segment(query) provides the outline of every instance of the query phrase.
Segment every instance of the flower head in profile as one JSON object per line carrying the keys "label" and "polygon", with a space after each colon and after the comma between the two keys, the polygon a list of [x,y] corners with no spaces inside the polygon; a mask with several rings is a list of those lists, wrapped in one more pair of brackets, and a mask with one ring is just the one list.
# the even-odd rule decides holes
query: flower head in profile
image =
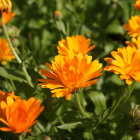
{"label": "flower head in profile", "polygon": [[135,79],[135,81],[140,82],[140,51],[139,44],[136,43],[140,41],[133,38],[132,42],[127,41],[127,47],[122,48],[118,48],[118,50],[116,51],[112,51],[111,54],[114,57],[112,58],[105,58],[105,62],[106,61],[111,65],[107,65],[104,69],[105,71],[109,71],[113,72],[117,74],[120,74],[120,79],[122,80],[126,80],[126,82],[129,86]]}
{"label": "flower head in profile", "polygon": [[30,127],[36,123],[36,119],[43,110],[45,108],[42,106],[40,106],[40,100],[36,99],[33,97],[32,97],[26,101],[21,99],[13,100],[13,98],[9,97],[8,97],[6,101],[7,102],[1,101],[0,104],[0,108],[3,112],[3,116],[5,117],[0,117],[0,121],[8,127],[0,127],[0,130],[3,131],[11,131],[15,133],[18,133],[27,132],[31,131]]}
{"label": "flower head in profile", "polygon": [[[4,12],[3,11],[2,16],[4,20],[5,25],[6,24],[13,19],[13,17],[17,14],[15,13],[11,13],[11,12],[7,14],[8,13]],[[0,20],[0,28],[2,26],[2,22]]]}
{"label": "flower head in profile", "polygon": [[140,0],[136,0],[136,3],[135,1],[134,7],[138,10],[140,10]]}
{"label": "flower head in profile", "polygon": [[7,14],[11,12],[12,4],[10,0],[0,0],[0,13],[4,12],[8,13]]}
{"label": "flower head in profile", "polygon": [[87,53],[95,47],[95,45],[91,46],[90,45],[90,40],[85,38],[84,36],[80,35],[75,35],[77,36],[67,37],[66,40],[63,39],[57,43],[59,44],[57,48],[58,49],[58,53],[64,55],[78,54],[79,53],[85,54]]}
{"label": "flower head in profile", "polygon": [[139,15],[137,16],[132,16],[130,20],[129,20],[127,24],[124,24],[124,28],[127,32],[128,30],[128,34],[132,37],[135,37],[140,35],[140,16]]}
{"label": "flower head in profile", "polygon": [[15,59],[15,57],[12,52],[6,39],[4,39],[0,38],[0,61],[2,64],[6,64],[6,61],[10,61],[14,59]]}
{"label": "flower head in profile", "polygon": [[98,79],[97,79],[101,74],[101,70],[102,64],[97,60],[92,61],[92,57],[87,55],[84,55],[80,53],[81,54],[65,56],[60,55],[56,56],[54,61],[50,62],[53,64],[46,64],[50,70],[41,70],[42,75],[43,75],[48,78],[46,79],[39,79],[42,83],[39,84],[43,87],[41,88],[50,88],[52,93],[53,93],[52,97],[58,97],[56,98],[62,97],[66,97],[64,98],[68,100],[71,99],[72,92],[73,92],[83,87],[87,87],[91,85],[96,83]]}

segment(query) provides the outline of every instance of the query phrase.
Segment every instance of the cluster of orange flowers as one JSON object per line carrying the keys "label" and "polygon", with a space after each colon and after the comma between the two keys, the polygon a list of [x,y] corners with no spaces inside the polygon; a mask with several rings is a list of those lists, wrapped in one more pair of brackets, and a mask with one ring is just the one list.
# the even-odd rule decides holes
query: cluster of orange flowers
{"label": "cluster of orange flowers", "polygon": [[27,100],[23,100],[19,97],[14,94],[14,92],[8,93],[1,91],[0,92],[0,122],[1,122],[7,126],[8,127],[2,126],[4,127],[0,127],[0,130],[5,131],[11,131],[15,133],[17,133],[28,132],[32,130],[28,128],[32,126],[32,125],[36,123],[36,119],[41,112],[43,111],[44,107],[42,106],[40,106],[40,100],[33,97],[32,97],[26,101]]}
{"label": "cluster of orange flowers", "polygon": [[[95,48],[95,45],[90,46],[91,43],[90,40],[81,35],[75,35],[77,36],[67,37],[58,42],[57,50],[58,48],[58,54],[51,63],[45,63],[49,70],[41,69],[41,74],[47,78],[43,79],[39,79],[41,87],[50,89],[53,97],[59,98],[64,96],[66,100],[70,100],[73,93],[81,88],[87,87],[92,85],[97,82],[102,70],[102,64],[97,60],[92,60],[92,56],[88,55],[88,52]],[[132,37],[132,41],[126,41],[127,46],[123,48],[118,48],[117,51],[112,51],[111,54],[113,58],[104,58],[109,64],[103,69],[106,71],[110,71],[120,75],[120,80],[126,80],[126,82],[129,86],[134,80],[140,83],[140,21],[140,16],[134,16],[130,19],[129,23],[124,25],[124,27],[128,32],[128,34]],[[14,133],[18,133],[27,132],[31,131],[30,127],[36,123],[36,119],[41,112],[43,111],[44,107],[40,105],[40,101],[32,97],[26,101],[21,99],[20,97],[14,95],[14,92],[10,93],[5,93],[7,92],[0,91],[0,122],[7,126],[0,127],[0,130],[5,131],[13,131]],[[8,42],[4,39],[0,38],[0,61],[3,65],[8,61],[10,61],[15,58],[9,47]],[[2,4],[3,0],[0,0],[0,11],[5,23],[9,22],[13,18],[15,14],[11,12],[11,5],[7,5],[11,0],[5,0],[5,8]],[[134,7],[140,10],[140,0],[137,0]],[[57,10],[56,13],[58,15],[60,14]],[[0,20],[0,26],[2,25]]]}
{"label": "cluster of orange flowers", "polygon": [[[59,55],[56,56],[54,60],[49,65],[47,62],[46,66],[51,70],[41,70],[42,75],[43,75],[48,78],[46,79],[39,79],[42,83],[39,84],[44,88],[50,88],[52,93],[53,93],[52,97],[64,97],[68,100],[72,98],[71,97],[72,93],[80,88],[89,86],[97,82],[98,78],[101,74],[101,70],[102,64],[97,60],[91,61],[92,57],[86,54],[96,46],[90,46],[90,40],[80,35],[76,35],[78,36],[67,37],[66,40],[62,39],[62,40],[58,42],[58,47],[57,47]],[[126,29],[131,37],[136,37],[138,38],[132,38],[132,42],[130,41],[126,41],[127,46],[123,48],[119,48],[115,51],[111,52],[111,54],[113,58],[105,58],[105,62],[106,61],[111,65],[107,65],[104,69],[106,71],[115,72],[113,73],[120,74],[120,79],[122,80],[126,80],[126,82],[129,86],[135,79],[135,81],[140,82],[140,47],[140,37],[137,37],[140,35],[140,16],[134,16],[130,19],[129,23],[124,25],[124,29]],[[137,0],[134,6],[139,10],[140,10],[140,0]]]}
{"label": "cluster of orange flowers", "polygon": [[[133,81],[134,80],[138,82],[140,82],[140,17],[139,15],[137,16],[132,16],[132,17],[127,24],[124,25],[124,30],[125,28],[130,36],[130,37],[134,37],[132,38],[132,42],[130,41],[126,41],[127,46],[123,48],[118,48],[117,51],[110,52],[113,57],[114,58],[105,58],[105,62],[106,61],[111,65],[106,66],[104,70],[113,72],[117,74],[120,74],[120,79],[122,80],[124,79],[129,86]],[[139,10],[140,10],[140,0],[136,0],[134,7]]]}
{"label": "cluster of orange flowers", "polygon": [[83,87],[87,87],[91,85],[96,83],[98,79],[97,79],[101,74],[101,70],[102,64],[97,60],[92,61],[92,56],[88,56],[90,55],[86,54],[96,46],[90,46],[90,40],[85,38],[86,37],[79,35],[75,35],[77,36],[67,37],[66,40],[62,39],[62,40],[58,42],[58,46],[57,48],[59,53],[51,63],[51,64],[46,63],[47,67],[51,70],[41,70],[42,75],[43,75],[48,78],[46,79],[39,79],[42,83],[39,84],[44,88],[50,88],[53,94],[52,96],[57,98],[62,97],[66,97],[64,98],[68,100],[72,98],[71,97],[72,93]]}
{"label": "cluster of orange flowers", "polygon": [[[14,92],[8,93],[4,92],[0,90],[0,122],[4,123],[2,127],[0,127],[0,130],[5,131],[11,131],[15,133],[18,133],[27,132],[31,131],[30,127],[34,124],[36,123],[36,119],[43,110],[45,106],[41,106],[40,101],[39,99],[34,99],[36,98],[32,97],[27,100],[23,100],[18,96],[15,95]],[[6,61],[10,61],[13,59],[15,59],[15,57],[12,52],[6,39],[2,38],[0,38],[0,62],[5,65]],[[5,25],[7,23],[14,17],[15,13],[12,13],[11,10],[12,5],[10,0],[0,0],[0,13],[2,13],[2,17],[4,20]],[[2,22],[0,20],[0,26],[2,26]]]}

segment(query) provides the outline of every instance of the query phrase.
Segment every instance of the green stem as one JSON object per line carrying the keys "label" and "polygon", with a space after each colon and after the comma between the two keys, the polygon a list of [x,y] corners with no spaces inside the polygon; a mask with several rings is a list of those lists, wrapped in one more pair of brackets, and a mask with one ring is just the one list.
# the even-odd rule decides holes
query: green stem
{"label": "green stem", "polygon": [[127,87],[125,87],[123,95],[121,96],[120,97],[118,101],[116,101],[116,104],[111,108],[110,109],[110,110],[106,116],[101,120],[99,122],[94,128],[95,129],[96,128],[102,123],[110,116],[114,113],[121,103],[122,105],[125,104],[127,102],[133,91],[135,86],[135,83],[132,84],[134,85]]}
{"label": "green stem", "polygon": [[6,27],[6,25],[5,25],[3,17],[1,17],[1,20],[4,33],[9,45],[11,49],[19,64],[23,63],[22,62],[22,61],[19,57],[14,48],[10,40]]}
{"label": "green stem", "polygon": [[31,78],[28,73],[25,66],[24,61],[22,64],[22,69],[28,82],[31,87],[34,87],[32,83]]}
{"label": "green stem", "polygon": [[136,84],[135,85],[135,81],[132,85],[127,87],[127,89],[126,89],[128,94],[127,94],[125,99],[123,103],[126,103],[127,101],[130,97],[134,89]]}
{"label": "green stem", "polygon": [[76,99],[78,107],[81,112],[85,117],[90,119],[91,118],[91,114],[89,114],[89,113],[85,111],[80,102],[79,95],[80,94],[76,94]]}
{"label": "green stem", "polygon": [[24,62],[22,62],[22,61],[16,52],[12,44],[7,31],[6,26],[4,22],[3,16],[2,18],[1,16],[1,20],[4,33],[7,40],[10,48],[11,48],[11,50],[13,53],[18,63],[22,65],[22,69],[27,80],[27,81],[32,88],[33,86],[33,85],[31,81],[31,79],[26,69]]}
{"label": "green stem", "polygon": [[125,96],[121,96],[114,106],[109,112],[100,122],[101,123],[106,120],[109,116],[113,114],[118,107],[122,101],[124,97]]}
{"label": "green stem", "polygon": [[18,137],[18,140],[23,140],[22,134],[21,133]]}

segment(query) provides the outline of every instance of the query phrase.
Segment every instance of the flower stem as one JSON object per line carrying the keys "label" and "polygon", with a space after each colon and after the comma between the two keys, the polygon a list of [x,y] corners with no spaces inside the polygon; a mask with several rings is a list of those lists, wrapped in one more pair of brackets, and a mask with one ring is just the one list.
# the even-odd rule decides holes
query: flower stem
{"label": "flower stem", "polygon": [[90,119],[91,118],[91,114],[89,114],[89,113],[85,111],[80,102],[79,95],[80,94],[76,94],[76,99],[78,107],[81,112],[86,118]]}
{"label": "flower stem", "polygon": [[33,85],[31,81],[31,77],[29,75],[27,71],[24,63],[20,58],[16,52],[12,44],[7,31],[6,26],[4,22],[3,16],[2,18],[1,16],[1,20],[4,33],[7,40],[10,48],[11,48],[11,50],[13,53],[18,63],[22,65],[22,69],[27,80],[27,81],[32,88],[33,86]]}
{"label": "flower stem", "polygon": [[5,25],[3,17],[1,17],[1,20],[4,33],[9,45],[11,49],[19,64],[23,63],[22,62],[22,61],[19,57],[14,48],[10,40],[6,27],[6,25]]}
{"label": "flower stem", "polygon": [[110,116],[114,113],[119,106],[120,105],[122,105],[126,103],[131,95],[134,89],[135,85],[135,83],[134,83],[130,86],[125,87],[122,97],[121,95],[120,97],[116,102],[116,104],[112,107],[110,109],[107,115],[100,120],[98,124],[93,128],[95,129],[96,128]]}
{"label": "flower stem", "polygon": [[23,140],[22,135],[21,133],[18,137],[18,140]]}
{"label": "flower stem", "polygon": [[34,87],[32,83],[31,78],[28,73],[24,63],[23,61],[22,65],[22,69],[28,82],[31,87]]}

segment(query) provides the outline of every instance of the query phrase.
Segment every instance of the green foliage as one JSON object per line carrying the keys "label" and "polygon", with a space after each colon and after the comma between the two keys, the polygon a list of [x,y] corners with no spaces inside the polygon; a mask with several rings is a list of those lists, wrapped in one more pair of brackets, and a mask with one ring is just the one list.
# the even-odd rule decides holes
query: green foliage
{"label": "green foliage", "polygon": [[91,92],[90,91],[89,96],[95,106],[95,112],[97,115],[101,115],[103,112],[104,111],[106,110],[106,102],[104,94],[101,92],[94,91],[96,92]]}

